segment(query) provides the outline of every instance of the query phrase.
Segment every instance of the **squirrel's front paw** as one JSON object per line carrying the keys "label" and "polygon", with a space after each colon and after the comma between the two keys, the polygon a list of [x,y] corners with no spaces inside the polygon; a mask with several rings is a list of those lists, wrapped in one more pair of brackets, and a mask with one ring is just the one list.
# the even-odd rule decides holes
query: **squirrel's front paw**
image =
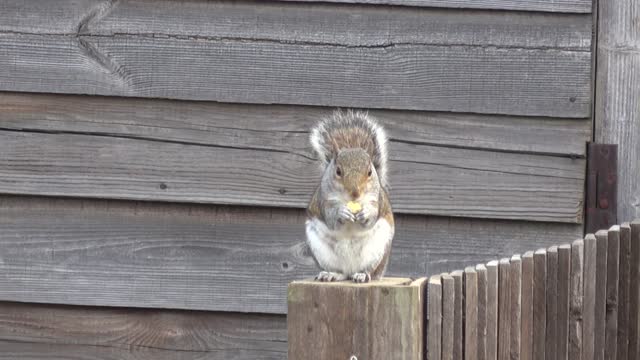
{"label": "squirrel's front paw", "polygon": [[322,271],[316,276],[316,280],[323,282],[326,282],[341,281],[346,279],[346,276],[342,274],[333,272]]}
{"label": "squirrel's front paw", "polygon": [[369,227],[373,222],[374,218],[371,213],[371,211],[369,211],[365,208],[366,209],[363,209],[355,215],[355,221],[364,226],[365,227]]}
{"label": "squirrel's front paw", "polygon": [[352,275],[352,280],[357,283],[365,283],[371,281],[371,277],[369,273],[356,273]]}
{"label": "squirrel's front paw", "polygon": [[346,223],[347,222],[354,222],[356,219],[355,215],[354,215],[348,207],[344,206],[339,210],[338,215],[338,221],[342,224]]}

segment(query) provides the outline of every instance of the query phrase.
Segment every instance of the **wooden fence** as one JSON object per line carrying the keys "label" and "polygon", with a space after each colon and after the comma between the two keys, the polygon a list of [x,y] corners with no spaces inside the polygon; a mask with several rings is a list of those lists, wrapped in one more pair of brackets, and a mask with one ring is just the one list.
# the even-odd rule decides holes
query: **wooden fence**
{"label": "wooden fence", "polygon": [[639,346],[640,336],[639,298],[640,268],[640,220],[591,234],[572,243],[532,251],[458,271],[431,277],[428,282],[427,329],[427,360],[474,359],[483,360],[500,359],[603,359],[636,360],[640,358]]}
{"label": "wooden fence", "polygon": [[[363,359],[437,360],[526,360],[539,359],[602,360],[607,359],[640,360],[640,220],[590,234],[572,243],[531,251],[457,271],[428,277],[424,301],[414,289],[424,281],[387,280],[388,284],[384,290],[374,290],[387,284],[373,284],[368,291],[352,289],[354,285],[328,285],[317,283],[295,283],[290,286],[289,301],[289,351],[290,359],[349,359],[350,354]],[[389,299],[397,299],[402,292],[409,300],[403,302],[381,301],[377,294],[386,292]],[[424,353],[415,351],[414,346],[424,340]],[[358,307],[353,304],[374,304],[380,308]],[[335,346],[320,351],[317,343]],[[424,304],[422,317],[414,314]],[[390,341],[387,337],[405,340],[400,342]],[[349,331],[344,330],[345,321],[350,324]],[[324,327],[321,331],[313,330],[319,325]]]}

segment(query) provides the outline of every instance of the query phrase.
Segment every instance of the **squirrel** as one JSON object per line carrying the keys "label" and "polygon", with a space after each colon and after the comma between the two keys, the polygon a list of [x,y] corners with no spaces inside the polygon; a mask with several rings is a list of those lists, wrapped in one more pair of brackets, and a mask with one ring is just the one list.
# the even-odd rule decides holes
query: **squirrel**
{"label": "squirrel", "polygon": [[310,142],[319,159],[322,172],[321,180],[309,202],[305,224],[306,240],[316,263],[322,270],[316,277],[319,282],[351,280],[358,283],[381,279],[384,274],[389,260],[394,232],[394,218],[388,194],[387,176],[387,136],[385,130],[368,113],[350,110],[345,112],[337,110],[330,116],[321,120],[311,129]]}

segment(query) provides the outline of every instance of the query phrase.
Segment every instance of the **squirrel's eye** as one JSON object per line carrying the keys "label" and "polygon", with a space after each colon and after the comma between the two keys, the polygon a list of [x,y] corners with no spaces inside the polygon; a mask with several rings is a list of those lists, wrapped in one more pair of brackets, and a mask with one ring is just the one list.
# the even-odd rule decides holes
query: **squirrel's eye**
{"label": "squirrel's eye", "polygon": [[370,169],[369,169],[368,174],[369,178],[372,174],[372,170]]}
{"label": "squirrel's eye", "polygon": [[342,173],[341,168],[338,167],[336,171],[336,175],[338,176],[342,176]]}

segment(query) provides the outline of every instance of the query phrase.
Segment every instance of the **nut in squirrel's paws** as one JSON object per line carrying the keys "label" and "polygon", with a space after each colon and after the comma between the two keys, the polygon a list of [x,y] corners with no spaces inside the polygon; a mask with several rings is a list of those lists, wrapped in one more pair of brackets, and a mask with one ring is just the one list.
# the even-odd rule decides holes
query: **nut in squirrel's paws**
{"label": "nut in squirrel's paws", "polygon": [[369,273],[356,273],[352,275],[352,280],[357,283],[365,283],[371,281],[371,278]]}
{"label": "nut in squirrel's paws", "polygon": [[351,210],[346,207],[342,207],[339,211],[338,215],[340,224],[341,223],[343,223],[347,221],[350,222],[355,222],[355,216],[351,211]]}
{"label": "nut in squirrel's paws", "polygon": [[362,205],[359,203],[352,201],[351,201],[347,203],[347,207],[351,212],[352,214],[356,214],[362,210]]}
{"label": "nut in squirrel's paws", "polygon": [[342,274],[333,272],[322,271],[317,275],[315,279],[318,281],[325,282],[341,281],[347,279],[345,278],[347,277]]}

